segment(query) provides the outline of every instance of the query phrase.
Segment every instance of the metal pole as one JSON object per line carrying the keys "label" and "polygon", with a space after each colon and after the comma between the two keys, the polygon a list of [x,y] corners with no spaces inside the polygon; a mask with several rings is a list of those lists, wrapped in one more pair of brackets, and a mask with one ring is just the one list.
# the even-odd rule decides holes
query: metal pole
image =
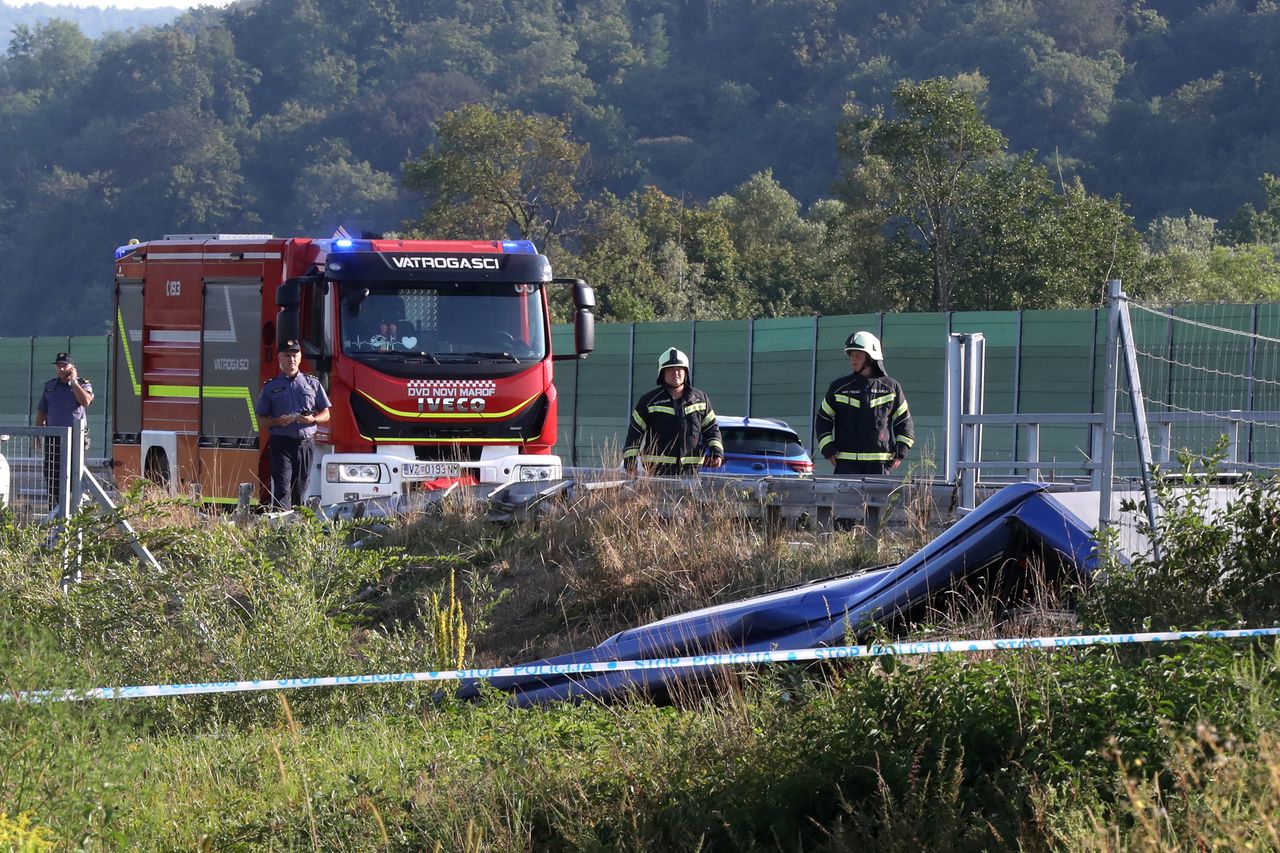
{"label": "metal pole", "polygon": [[[983,406],[983,374],[985,347],[985,337],[980,333],[969,333],[956,336],[963,342],[963,362],[962,415],[981,415]],[[962,432],[962,456],[965,461],[975,463],[974,467],[966,468],[963,475],[962,502],[966,508],[973,509],[977,503],[977,483],[980,477],[980,469],[976,465],[982,459],[981,442],[981,424],[971,423],[964,426]]]}
{"label": "metal pole", "polygon": [[[1013,414],[1020,414],[1020,389],[1021,357],[1023,321],[1023,310],[1018,310],[1016,314],[1016,324],[1014,354],[1013,383]],[[1015,422],[1013,427],[1011,461],[1016,461],[1018,457],[1019,445],[1019,424]],[[1038,474],[1031,478],[1038,480]]]}
{"label": "metal pole", "polygon": [[751,415],[752,392],[754,353],[754,318],[750,318],[748,322],[747,370],[746,371],[746,393],[745,414],[748,419]]}
{"label": "metal pole", "polygon": [[72,516],[71,505],[71,491],[72,443],[74,432],[71,427],[58,429],[57,438],[60,444],[58,451],[60,456],[58,490],[59,516],[65,524]]}
{"label": "metal pole", "polygon": [[1090,423],[1089,428],[1088,462],[1091,490],[1101,492],[1104,473],[1104,467],[1102,461],[1103,455],[1102,448],[1104,443],[1102,437],[1104,430],[1104,423]]}
{"label": "metal pole", "polygon": [[1101,460],[1092,460],[1101,465],[1099,487],[1099,530],[1111,524],[1112,481],[1114,474],[1114,440],[1116,424],[1120,318],[1120,306],[1123,295],[1120,280],[1111,280],[1107,282],[1108,292],[1106,363],[1104,407],[1101,442]]}
{"label": "metal pole", "polygon": [[960,444],[960,399],[961,365],[960,335],[949,335],[946,344],[944,393],[944,449],[943,470],[946,481],[953,484],[958,483],[959,471],[958,467]]}
{"label": "metal pole", "polygon": [[579,466],[578,442],[578,421],[580,390],[580,375],[584,361],[579,359],[572,362],[575,373],[573,386],[574,390],[574,399],[572,411],[570,456],[573,467]]}
{"label": "metal pole", "polygon": [[629,336],[627,383],[627,391],[628,409],[635,400],[634,387],[635,340],[636,325],[633,321],[630,325]]}
{"label": "metal pole", "polygon": [[697,354],[696,350],[697,342],[697,320],[691,321],[689,355],[691,362],[696,364]]}
{"label": "metal pole", "polygon": [[1127,303],[1120,292],[1118,302],[1120,343],[1124,350],[1125,365],[1130,391],[1130,400],[1137,440],[1137,447],[1144,492],[1146,500],[1146,510],[1150,526],[1153,555],[1158,565],[1162,557],[1157,535],[1157,520],[1152,472],[1151,451],[1141,380],[1137,364],[1135,343]]}
{"label": "metal pole", "polygon": [[83,500],[83,476],[85,468],[84,443],[86,424],[85,419],[75,419],[73,423],[69,456],[71,461],[69,490],[70,506],[70,515],[78,511]]}
{"label": "metal pole", "polygon": [[[1097,393],[1097,375],[1098,313],[1096,307],[1093,311],[1093,322],[1091,330],[1091,343],[1089,353],[1089,381],[1090,399],[1088,411],[1091,415],[1097,413],[1098,409],[1096,397]],[[1091,427],[1087,437],[1090,442],[1094,438]],[[1093,459],[1092,452],[1093,445],[1090,445],[1091,449],[1090,459]],[[1096,468],[1091,474],[1097,476]]]}
{"label": "metal pole", "polygon": [[101,439],[102,457],[110,460],[114,440],[114,425],[113,421],[114,407],[114,364],[115,350],[114,346],[115,331],[108,333],[107,340],[107,355],[105,369],[104,401],[102,409],[103,413],[103,429]]}
{"label": "metal pole", "polygon": [[[967,343],[969,353],[967,360],[971,377],[969,395],[971,409],[968,414],[981,415],[985,413],[985,335],[981,333],[969,333]],[[983,429],[981,424],[976,424],[974,430],[974,460],[982,460],[982,449]],[[978,479],[979,470],[975,469],[974,476],[975,486]]]}
{"label": "metal pole", "polygon": [[[1040,456],[1040,425],[1037,423],[1028,424],[1028,446],[1027,459],[1029,463],[1038,463]],[[1039,482],[1040,478],[1040,469],[1037,467],[1028,467],[1027,474],[1030,480]]]}
{"label": "metal pole", "polygon": [[[1254,409],[1256,364],[1258,333],[1258,303],[1253,303],[1251,315],[1251,334],[1247,375],[1248,379],[1248,394],[1246,410],[1252,412]],[[1247,434],[1247,449],[1245,459],[1247,463],[1252,463],[1254,458],[1253,448],[1254,426],[1253,420],[1250,418]]]}
{"label": "metal pole", "polygon": [[33,413],[35,405],[34,396],[34,368],[35,346],[35,338],[33,335],[30,339],[28,353],[28,376],[27,391],[28,395],[27,414],[27,422],[29,426],[33,423]]}
{"label": "metal pole", "polygon": [[[818,378],[817,373],[819,330],[819,316],[813,315],[813,332],[811,362],[811,372],[809,416],[810,422],[810,434],[809,447],[814,447],[816,440],[816,395]],[[815,451],[814,458],[819,455]]]}

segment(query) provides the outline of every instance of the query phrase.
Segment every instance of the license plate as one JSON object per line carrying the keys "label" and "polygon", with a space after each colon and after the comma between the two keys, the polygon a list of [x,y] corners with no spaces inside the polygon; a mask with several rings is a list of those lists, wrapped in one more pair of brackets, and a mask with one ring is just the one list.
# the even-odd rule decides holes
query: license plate
{"label": "license plate", "polygon": [[455,462],[415,462],[402,465],[402,476],[407,480],[427,480],[441,478],[459,478],[461,471],[460,464]]}

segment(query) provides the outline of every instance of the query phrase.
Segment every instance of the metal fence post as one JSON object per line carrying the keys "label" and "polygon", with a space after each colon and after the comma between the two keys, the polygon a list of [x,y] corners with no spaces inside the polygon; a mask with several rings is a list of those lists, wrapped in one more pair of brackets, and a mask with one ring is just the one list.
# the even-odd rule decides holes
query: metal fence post
{"label": "metal fence post", "polygon": [[959,475],[960,426],[961,396],[960,392],[961,376],[961,368],[960,335],[948,335],[945,359],[945,373],[943,395],[944,426],[943,471],[946,481],[953,484],[957,483]]}
{"label": "metal fence post", "polygon": [[71,445],[73,438],[73,431],[71,427],[57,428],[56,434],[48,438],[56,438],[59,444],[56,452],[59,460],[58,469],[59,478],[56,484],[58,507],[58,516],[64,523],[70,519],[71,513],[71,478],[72,454]]}
{"label": "metal fence post", "polygon": [[574,361],[574,400],[572,412],[570,457],[572,466],[578,467],[579,462],[578,446],[579,432],[578,423],[579,417],[580,377],[584,362],[582,358]]}
{"label": "metal fence post", "polygon": [[36,338],[33,336],[29,339],[28,356],[27,411],[27,424],[31,426],[33,414],[35,408],[34,393],[34,362],[35,342]]}
{"label": "metal fence post", "polygon": [[[985,354],[985,336],[981,333],[966,333],[953,336],[961,344],[960,371],[962,378],[959,396],[960,415],[978,416],[983,415]],[[977,485],[980,475],[979,464],[982,458],[982,426],[978,423],[964,423],[961,432],[960,458],[967,464],[961,473],[961,486],[962,505],[971,510],[977,506]]]}
{"label": "metal fence post", "polygon": [[627,371],[627,406],[630,407],[635,400],[634,387],[635,341],[636,327],[636,322],[630,323]]}
{"label": "metal fence post", "polygon": [[[1019,309],[1016,313],[1012,400],[1013,414],[1021,414],[1020,401],[1021,383],[1023,311]],[[1019,424],[1015,422],[1013,426],[1012,441],[1011,462],[1018,459],[1020,431]],[[1038,471],[1030,476],[1032,480],[1039,480]]]}
{"label": "metal fence post", "polygon": [[1100,463],[1099,474],[1099,528],[1105,527],[1111,523],[1112,517],[1111,509],[1114,473],[1114,442],[1117,414],[1118,373],[1120,322],[1120,301],[1123,297],[1121,280],[1111,280],[1107,282],[1108,293],[1106,363],[1103,422],[1102,427],[1100,458],[1092,461]]}
{"label": "metal fence post", "polygon": [[1040,468],[1035,464],[1040,462],[1040,423],[1029,423],[1027,431],[1028,450],[1026,459],[1032,465],[1026,469],[1028,479],[1038,482],[1041,478]]}
{"label": "metal fence post", "polygon": [[[1253,411],[1254,407],[1258,333],[1258,304],[1254,303],[1252,307],[1251,320],[1251,335],[1247,369],[1248,383],[1247,410]],[[1254,426],[1251,420],[1248,427],[1247,438],[1247,454],[1244,461],[1252,463],[1254,458],[1253,449]]]}
{"label": "metal fence post", "polygon": [[70,446],[69,515],[79,511],[84,496],[83,485],[85,466],[85,445],[86,423],[84,419],[75,419],[73,423]]}
{"label": "metal fence post", "polygon": [[810,429],[809,446],[814,450],[813,455],[815,459],[819,456],[816,450],[816,419],[817,407],[816,398],[818,378],[817,369],[820,323],[818,315],[813,315],[813,332],[811,358],[811,377],[808,415],[809,413]]}

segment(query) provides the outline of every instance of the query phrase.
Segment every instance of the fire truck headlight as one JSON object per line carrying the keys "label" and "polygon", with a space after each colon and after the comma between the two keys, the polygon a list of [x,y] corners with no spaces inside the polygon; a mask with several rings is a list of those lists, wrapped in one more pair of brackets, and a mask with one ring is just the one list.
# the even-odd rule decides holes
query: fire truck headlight
{"label": "fire truck headlight", "polygon": [[382,465],[370,463],[327,463],[326,468],[326,481],[332,483],[377,483],[382,481]]}
{"label": "fire truck headlight", "polygon": [[520,480],[523,482],[529,482],[548,481],[552,479],[553,469],[551,466],[520,466]]}

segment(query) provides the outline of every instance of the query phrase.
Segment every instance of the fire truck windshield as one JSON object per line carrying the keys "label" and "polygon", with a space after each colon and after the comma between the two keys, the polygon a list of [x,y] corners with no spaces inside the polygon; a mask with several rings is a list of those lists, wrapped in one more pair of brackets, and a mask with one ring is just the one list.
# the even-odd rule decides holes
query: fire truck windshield
{"label": "fire truck windshield", "polygon": [[390,283],[361,283],[359,292],[343,291],[340,325],[343,353],[358,358],[394,353],[427,358],[435,362],[474,363],[484,361],[525,362],[542,360],[547,354],[546,324],[540,283]]}

